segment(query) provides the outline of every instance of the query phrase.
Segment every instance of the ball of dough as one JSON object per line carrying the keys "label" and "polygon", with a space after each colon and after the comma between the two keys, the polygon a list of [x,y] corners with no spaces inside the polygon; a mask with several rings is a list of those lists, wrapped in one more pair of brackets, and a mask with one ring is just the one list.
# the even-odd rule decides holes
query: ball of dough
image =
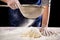
{"label": "ball of dough", "polygon": [[38,29],[36,28],[31,28],[26,32],[22,33],[22,37],[27,37],[38,38],[42,36]]}

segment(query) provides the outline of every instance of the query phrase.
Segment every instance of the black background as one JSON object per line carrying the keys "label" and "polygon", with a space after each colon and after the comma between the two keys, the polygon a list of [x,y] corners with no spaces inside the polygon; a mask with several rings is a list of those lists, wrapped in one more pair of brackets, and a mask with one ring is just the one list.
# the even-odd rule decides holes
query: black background
{"label": "black background", "polygon": [[[8,13],[8,7],[0,7],[0,26],[9,26],[9,23],[8,16],[9,18]],[[0,1],[0,5],[8,5],[5,3]]]}
{"label": "black background", "polygon": [[53,0],[51,1],[51,5],[50,16],[49,27],[60,27],[60,5],[58,4],[60,4],[59,0]]}

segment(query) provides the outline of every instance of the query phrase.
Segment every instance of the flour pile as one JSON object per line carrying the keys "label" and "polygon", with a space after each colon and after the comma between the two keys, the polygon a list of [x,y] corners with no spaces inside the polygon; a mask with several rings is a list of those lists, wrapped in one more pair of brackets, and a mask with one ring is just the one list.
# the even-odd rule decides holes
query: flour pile
{"label": "flour pile", "polygon": [[21,37],[27,37],[38,38],[42,36],[38,29],[36,28],[30,27],[32,28],[27,29],[29,30],[21,34]]}

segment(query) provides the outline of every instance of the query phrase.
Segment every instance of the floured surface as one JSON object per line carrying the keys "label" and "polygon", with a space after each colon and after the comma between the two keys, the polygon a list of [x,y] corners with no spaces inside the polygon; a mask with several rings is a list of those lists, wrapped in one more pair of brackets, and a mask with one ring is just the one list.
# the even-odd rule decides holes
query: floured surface
{"label": "floured surface", "polygon": [[[0,40],[60,40],[60,32],[59,31],[60,29],[59,28],[58,29],[56,28],[54,29],[54,28],[51,28],[47,30],[50,30],[50,29],[56,32],[56,34],[50,36],[44,36],[39,33],[38,28],[33,28],[32,26],[31,28],[19,28],[18,26],[17,29],[11,31],[6,31],[5,33],[0,34]],[[40,35],[40,36],[38,36],[36,39],[35,36]],[[26,35],[31,35],[31,36],[26,36]],[[32,30],[32,34],[31,34],[31,30]],[[33,35],[33,34],[36,34],[36,35]],[[22,35],[24,35],[23,37]],[[24,33],[26,33],[24,34]],[[27,34],[25,35],[25,34]],[[30,32],[30,33],[29,32]]]}

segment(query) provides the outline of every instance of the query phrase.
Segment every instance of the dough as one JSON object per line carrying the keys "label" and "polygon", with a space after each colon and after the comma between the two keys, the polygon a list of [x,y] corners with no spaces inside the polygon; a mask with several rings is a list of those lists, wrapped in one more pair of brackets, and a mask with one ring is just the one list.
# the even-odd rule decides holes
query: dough
{"label": "dough", "polygon": [[38,38],[42,36],[41,34],[37,28],[30,28],[28,31],[21,34],[21,37],[27,37]]}

